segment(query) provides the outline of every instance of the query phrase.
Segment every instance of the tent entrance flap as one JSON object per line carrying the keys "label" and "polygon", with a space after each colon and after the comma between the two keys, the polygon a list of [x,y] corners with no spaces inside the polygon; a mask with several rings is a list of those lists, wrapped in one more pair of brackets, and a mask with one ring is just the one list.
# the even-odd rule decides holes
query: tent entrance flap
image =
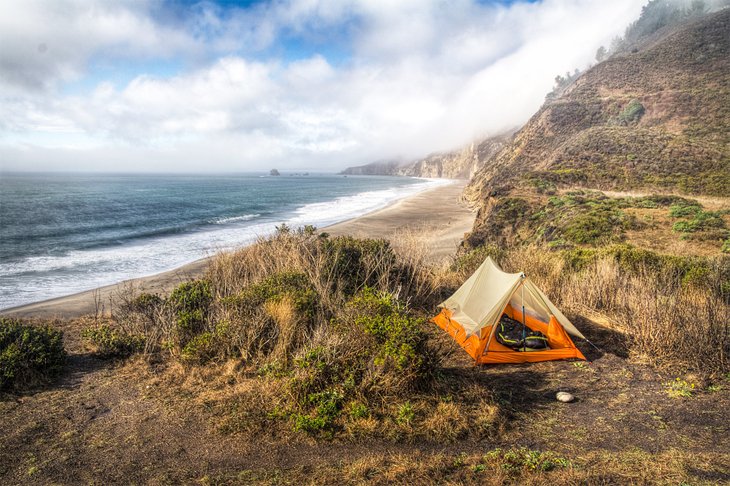
{"label": "tent entrance flap", "polygon": [[[488,257],[477,270],[453,295],[440,304],[441,312],[431,320],[447,332],[478,363],[510,363],[531,362],[570,358],[586,359],[570,338],[569,334],[580,337],[584,337],[574,326],[523,273],[510,274],[503,271]],[[524,324],[524,332],[539,331],[547,338],[549,349],[531,351],[511,349],[501,344],[494,338],[498,325],[503,314]]]}

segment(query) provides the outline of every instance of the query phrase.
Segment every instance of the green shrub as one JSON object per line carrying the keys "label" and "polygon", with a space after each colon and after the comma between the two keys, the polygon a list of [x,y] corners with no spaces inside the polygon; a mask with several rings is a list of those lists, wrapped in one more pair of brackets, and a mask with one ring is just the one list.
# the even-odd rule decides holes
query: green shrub
{"label": "green shrub", "polygon": [[357,239],[349,236],[321,239],[322,251],[328,256],[323,273],[331,279],[333,286],[333,291],[339,290],[346,296],[351,296],[364,286],[376,286],[384,279],[390,277],[389,272],[395,265],[395,255],[388,241],[383,239]]}
{"label": "green shrub", "polygon": [[63,333],[48,326],[40,327],[26,325],[16,320],[5,318],[0,318],[0,389],[21,389],[45,382],[61,371],[66,359],[66,353],[63,347]]}
{"label": "green shrub", "polygon": [[295,414],[293,418],[294,423],[292,428],[296,431],[302,431],[310,433],[314,433],[331,430],[335,421],[339,415],[342,407],[343,395],[337,391],[331,390],[326,390],[322,392],[309,394],[307,398],[308,404],[314,408],[309,414]]}
{"label": "green shrub", "polygon": [[724,253],[730,253],[730,237],[728,237],[723,243],[721,250]]}
{"label": "green shrub", "polygon": [[550,179],[541,177],[540,174],[530,174],[527,178],[528,183],[540,194],[546,194],[551,195],[555,194],[557,189],[555,183]]}
{"label": "green shrub", "polygon": [[594,244],[613,237],[615,227],[621,227],[623,223],[623,213],[615,210],[594,210],[589,213],[577,215],[563,228],[562,233],[571,241],[578,244]]}
{"label": "green shrub", "polygon": [[370,412],[368,407],[366,404],[359,401],[355,401],[350,403],[349,413],[350,417],[354,419],[362,418],[366,418],[370,416]]}
{"label": "green shrub", "polygon": [[423,320],[409,316],[394,297],[390,294],[377,292],[370,288],[366,288],[355,297],[350,304],[357,314],[354,323],[367,334],[375,338],[378,347],[374,362],[378,365],[383,365],[391,361],[399,370],[409,370],[420,376],[425,364],[424,356],[426,336],[422,329]]}
{"label": "green shrub", "polygon": [[568,243],[594,245],[622,241],[624,230],[634,228],[638,224],[634,217],[628,215],[621,209],[630,205],[628,200],[608,198],[601,193],[577,191],[567,193],[561,196],[550,197],[547,204],[539,211],[535,212],[531,218],[532,224],[538,226],[537,236],[549,243],[561,241],[566,243],[551,246],[565,247]]}
{"label": "green shrub", "polygon": [[157,311],[161,308],[164,303],[163,299],[156,294],[143,293],[138,296],[129,302],[122,304],[120,311],[123,313],[135,313],[140,314],[146,317],[150,320],[153,320]]}
{"label": "green shrub", "polygon": [[303,273],[286,271],[272,274],[260,281],[244,287],[239,293],[220,299],[219,307],[231,321],[230,329],[227,333],[227,338],[217,340],[227,345],[219,347],[226,353],[239,355],[248,358],[259,357],[270,357],[281,361],[283,365],[288,365],[292,357],[303,347],[323,312],[320,296],[307,276]]}
{"label": "green shrub", "polygon": [[623,109],[618,116],[618,120],[620,124],[626,125],[638,122],[645,113],[645,109],[643,105],[636,99],[632,99]]}
{"label": "green shrub", "polygon": [[217,355],[217,351],[214,334],[210,332],[204,332],[191,338],[181,350],[181,356],[182,360],[191,363],[202,364],[211,360]]}
{"label": "green shrub", "polygon": [[411,424],[415,417],[415,412],[410,402],[405,402],[399,406],[395,419],[398,424],[405,425]]}
{"label": "green shrub", "polygon": [[95,327],[88,328],[82,331],[82,337],[96,348],[96,353],[104,357],[127,357],[135,353],[143,351],[145,346],[145,337],[138,335],[131,335],[119,330],[114,329],[108,325],[103,324]]}
{"label": "green shrub", "polygon": [[720,212],[706,211],[699,209],[691,214],[691,219],[674,223],[672,229],[677,232],[690,233],[695,233],[695,232],[721,229],[725,229],[725,223]]}
{"label": "green shrub", "polygon": [[568,185],[573,184],[583,184],[588,178],[584,170],[575,168],[562,168],[560,169],[555,169],[548,171],[551,177],[554,182]]}
{"label": "green shrub", "polygon": [[209,311],[209,308],[212,301],[212,294],[210,282],[206,280],[197,280],[188,282],[182,284],[173,290],[168,300],[176,315],[176,328],[178,341],[181,348],[185,347],[186,344],[198,334],[203,331]]}
{"label": "green shrub", "polygon": [[494,209],[494,223],[499,228],[514,227],[522,221],[528,218],[532,212],[530,203],[524,199],[516,197],[507,197],[498,202]]}
{"label": "green shrub", "polygon": [[575,271],[579,271],[597,260],[599,255],[599,251],[592,248],[577,247],[571,249],[563,250],[562,255],[563,259],[570,268]]}
{"label": "green shrub", "polygon": [[289,297],[294,305],[297,312],[300,316],[311,320],[316,312],[319,299],[316,291],[305,274],[294,272],[281,272],[270,276],[260,282],[247,287],[231,301],[235,301],[240,306],[244,306],[252,309],[261,307],[265,303],[269,301],[278,301],[285,297]]}
{"label": "green shrub", "polygon": [[368,400],[381,400],[385,397],[401,396],[422,387],[433,378],[438,356],[428,346],[421,319],[413,317],[393,295],[366,287],[353,298],[332,323],[328,331],[332,340],[329,344],[312,346],[295,359],[286,385],[290,400],[294,429],[308,432],[331,431],[344,403],[350,403],[348,413],[353,419],[369,416]]}
{"label": "green shrub", "polygon": [[670,216],[674,218],[687,217],[695,216],[699,212],[702,210],[702,206],[698,203],[694,201],[683,200],[674,204],[670,205],[669,212]]}

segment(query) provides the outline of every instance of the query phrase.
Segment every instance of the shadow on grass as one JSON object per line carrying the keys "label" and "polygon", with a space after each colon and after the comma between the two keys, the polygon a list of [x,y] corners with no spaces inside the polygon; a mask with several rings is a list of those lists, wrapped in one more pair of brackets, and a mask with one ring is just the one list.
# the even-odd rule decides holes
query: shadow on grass
{"label": "shadow on grass", "polygon": [[81,384],[85,376],[100,370],[115,367],[123,360],[113,359],[104,359],[93,353],[81,353],[79,354],[69,354],[64,372],[49,386],[59,388],[74,388]]}
{"label": "shadow on grass", "polygon": [[466,368],[455,367],[443,369],[441,384],[445,392],[452,393],[456,396],[469,385],[475,385],[488,391],[502,410],[508,412],[508,415],[528,413],[545,407],[550,403],[555,403],[554,391],[548,382],[544,373],[534,369],[534,364],[527,363],[521,364],[479,366]]}
{"label": "shadow on grass", "polygon": [[19,398],[31,396],[47,391],[57,389],[72,389],[78,387],[83,381],[84,377],[99,370],[116,367],[120,360],[106,359],[102,359],[92,353],[69,354],[62,370],[56,375],[28,385],[18,389],[7,390],[0,392],[0,402],[18,400]]}
{"label": "shadow on grass", "polygon": [[625,359],[629,357],[629,342],[626,335],[618,331],[608,328],[582,316],[575,316],[572,320],[576,326],[598,349],[579,339],[576,339],[576,344],[589,361],[594,361],[600,358],[607,353],[612,354],[618,357]]}

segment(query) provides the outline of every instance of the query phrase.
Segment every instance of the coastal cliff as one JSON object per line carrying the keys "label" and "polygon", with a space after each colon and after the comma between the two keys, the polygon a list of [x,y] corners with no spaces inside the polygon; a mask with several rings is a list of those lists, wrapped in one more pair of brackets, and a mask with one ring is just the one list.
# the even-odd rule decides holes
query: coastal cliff
{"label": "coastal cliff", "polygon": [[[546,102],[509,143],[483,163],[465,190],[465,197],[479,210],[468,245],[473,246],[488,242],[511,244],[519,242],[545,242],[558,247],[630,242],[662,251],[687,251],[689,243],[694,241],[694,251],[715,253],[728,247],[728,217],[725,199],[730,193],[730,48],[730,9],[726,9],[656,31],[624,53],[620,52],[583,73],[564,93]],[[666,216],[669,206],[682,203],[696,208],[697,217],[686,221]],[[626,198],[651,194],[672,195],[660,201],[644,201],[641,209],[628,207],[637,202]],[[686,197],[713,196],[716,211],[706,211],[700,203]],[[585,191],[577,197],[574,191]],[[647,232],[656,234],[646,239]]]}
{"label": "coastal cliff", "polygon": [[469,179],[508,142],[509,135],[502,135],[494,137],[490,137],[478,142],[473,143],[462,149],[444,153],[436,153],[415,161],[403,162],[395,160],[385,161],[379,161],[360,166],[347,168],[341,174],[350,175],[385,175],[436,178],[459,179]]}

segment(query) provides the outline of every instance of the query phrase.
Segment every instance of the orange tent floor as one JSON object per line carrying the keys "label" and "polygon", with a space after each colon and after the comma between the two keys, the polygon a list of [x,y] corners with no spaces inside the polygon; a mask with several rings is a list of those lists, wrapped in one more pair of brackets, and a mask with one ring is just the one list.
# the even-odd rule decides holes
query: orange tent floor
{"label": "orange tent floor", "polygon": [[[482,329],[480,335],[467,336],[463,326],[451,318],[451,312],[447,309],[442,309],[441,313],[434,317],[432,321],[447,332],[479,364],[514,363],[537,362],[573,358],[587,360],[553,316],[547,324],[526,314],[525,323],[529,328],[542,332],[548,339],[550,349],[538,351],[524,352],[513,350],[499,343],[493,336],[490,341],[489,337],[492,332],[492,326],[487,326]],[[521,320],[522,316],[520,312],[509,306],[503,312],[514,319]]]}

